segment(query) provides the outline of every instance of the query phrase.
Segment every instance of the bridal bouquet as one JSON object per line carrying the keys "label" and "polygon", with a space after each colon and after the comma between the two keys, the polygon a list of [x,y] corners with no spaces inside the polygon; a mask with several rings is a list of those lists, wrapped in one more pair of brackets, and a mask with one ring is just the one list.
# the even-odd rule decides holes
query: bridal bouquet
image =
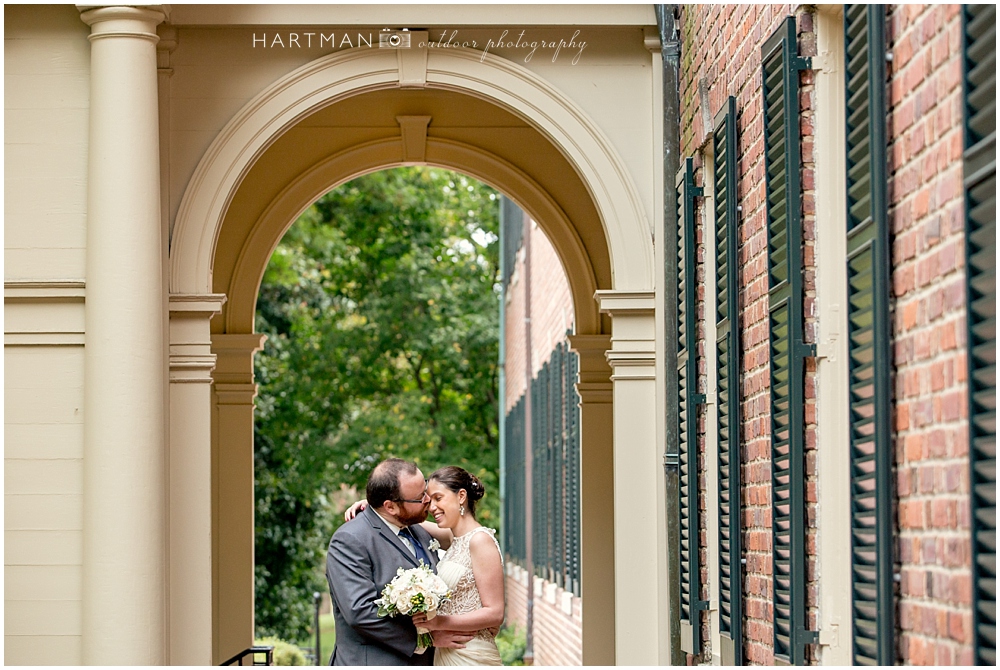
{"label": "bridal bouquet", "polygon": [[[402,568],[398,568],[396,577],[384,587],[380,598],[374,601],[378,608],[378,615],[392,617],[398,614],[411,616],[420,613],[426,613],[428,619],[432,619],[437,613],[440,604],[451,597],[450,590],[444,581],[431,571],[430,567],[421,562],[419,567],[406,570]],[[434,644],[428,630],[418,627],[418,647],[429,647]]]}

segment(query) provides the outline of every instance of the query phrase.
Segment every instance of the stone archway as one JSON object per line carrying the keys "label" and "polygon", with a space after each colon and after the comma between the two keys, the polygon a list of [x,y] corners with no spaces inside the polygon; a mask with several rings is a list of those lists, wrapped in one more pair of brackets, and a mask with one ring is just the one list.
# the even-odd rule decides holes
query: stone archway
{"label": "stone archway", "polygon": [[[252,331],[256,294],[270,253],[298,214],[329,188],[366,172],[416,162],[459,170],[495,186],[520,203],[545,229],[562,259],[573,292],[578,326],[572,342],[581,355],[580,392],[583,402],[583,571],[585,663],[607,664],[615,661],[616,582],[614,535],[614,474],[613,401],[620,390],[612,387],[609,363],[628,367],[616,388],[648,399],[631,409],[653,404],[652,249],[650,229],[627,171],[599,129],[570,101],[536,75],[503,60],[473,52],[431,53],[418,49],[409,52],[353,51],[324,57],[285,76],[248,104],[223,130],[205,154],[186,190],[172,234],[170,254],[171,366],[171,500],[185,496],[184,504],[171,505],[171,617],[178,631],[201,636],[176,642],[177,648],[199,647],[217,662],[249,645],[253,632],[253,354],[262,342]],[[456,103],[481,123],[458,127],[439,122]],[[617,336],[625,348],[611,353],[611,321],[601,309],[629,327]],[[373,110],[389,113],[392,123],[371,123]],[[482,126],[484,115],[500,125]],[[354,123],[349,133],[337,121]],[[626,389],[626,380],[641,382]]]}

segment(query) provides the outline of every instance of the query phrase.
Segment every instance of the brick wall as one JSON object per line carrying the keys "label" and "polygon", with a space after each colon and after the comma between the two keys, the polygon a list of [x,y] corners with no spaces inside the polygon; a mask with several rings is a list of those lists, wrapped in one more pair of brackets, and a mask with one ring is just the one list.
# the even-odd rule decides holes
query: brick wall
{"label": "brick wall", "polygon": [[[532,259],[532,357],[533,377],[537,374],[557,345],[565,340],[567,331],[572,329],[574,313],[570,288],[561,262],[555,250],[542,230],[532,221],[531,231]],[[506,355],[505,374],[506,378],[505,411],[509,411],[526,390],[525,374],[524,323],[525,312],[524,269],[524,246],[518,253],[508,290],[505,317]]]}
{"label": "brick wall", "polygon": [[[889,7],[889,211],[892,240],[894,391],[894,433],[897,473],[899,589],[898,616],[900,660],[912,664],[972,663],[970,508],[966,376],[962,165],[961,22],[958,6],[904,5]],[[743,489],[745,661],[756,664],[772,664],[771,524],[767,248],[760,61],[760,47],[788,14],[796,15],[800,56],[816,56],[816,39],[809,5],[684,5],[681,10],[681,157],[694,156],[698,167],[710,138],[714,116],[729,94],[737,97],[740,166],[738,197],[742,208],[739,233],[740,303],[743,362],[741,382]],[[814,74],[807,71],[800,74],[805,340],[814,343],[817,335],[815,225]],[[806,380],[807,626],[814,631],[819,625],[817,567],[817,433],[816,360],[806,358]],[[705,224],[699,219],[699,320],[705,319],[704,298]],[[698,418],[701,492],[706,492],[705,414]],[[705,654],[691,663],[711,660],[708,617],[704,621]],[[710,345],[699,322],[699,356]],[[708,378],[704,363],[699,370],[699,391],[705,391]],[[704,585],[712,573],[702,550]],[[700,533],[705,547],[707,518],[704,513]],[[697,183],[705,184],[704,170],[698,170]],[[816,662],[814,646],[806,661]],[[703,512],[713,503],[703,500]]]}
{"label": "brick wall", "polygon": [[889,137],[890,145],[890,225],[894,238],[892,248],[894,308],[895,415],[900,574],[899,653],[906,664],[972,665],[971,562],[966,367],[966,329],[964,275],[964,221],[962,175],[961,19],[958,5],[894,5],[888,19],[891,52]]}
{"label": "brick wall", "polygon": [[[582,666],[582,599],[565,591],[553,583],[534,577],[534,664],[542,666]],[[507,569],[506,586],[507,607],[506,622],[508,626],[518,626],[521,630],[525,629],[528,573],[516,565],[510,563]]]}
{"label": "brick wall", "polygon": [[[532,367],[534,376],[548,360],[555,347],[566,339],[566,333],[573,328],[573,305],[569,285],[556,251],[540,228],[532,222],[531,231],[532,263]],[[582,665],[582,600],[547,581],[534,576],[534,665]],[[524,394],[526,389],[524,324],[525,310],[525,257],[523,246],[518,255],[507,292],[505,320],[506,377],[505,408],[508,412]],[[525,629],[528,577],[523,568],[508,562],[506,582],[506,623]]]}
{"label": "brick wall", "polygon": [[[742,356],[741,396],[743,464],[741,468],[744,550],[747,562],[744,581],[745,661],[758,664],[773,664],[772,626],[769,356],[767,253],[764,150],[761,92],[761,47],[789,13],[796,15],[800,56],[814,56],[816,43],[811,12],[795,5],[684,5],[681,14],[682,49],[681,64],[681,157],[694,156],[700,166],[700,153],[710,141],[715,115],[730,94],[737,97],[739,150],[738,197],[742,208],[738,238]],[[815,342],[815,206],[813,169],[813,74],[804,71],[800,76],[805,312],[807,316],[805,335],[807,342]],[[809,625],[815,627],[818,587],[815,578],[816,457],[815,362],[809,359],[806,371],[806,399],[807,551],[809,555],[807,604]],[[701,492],[707,491],[704,412],[699,418],[699,448],[701,452]],[[690,663],[710,661],[712,653],[707,615],[703,620],[704,655]],[[704,265],[699,265],[699,321],[704,319]],[[703,496],[701,527],[703,548],[707,543],[708,501]],[[703,597],[707,599],[711,567],[703,550]],[[699,220],[698,264],[704,264],[704,217]],[[699,354],[704,362],[705,346],[703,324],[699,324]],[[707,370],[703,367],[698,379],[700,390],[705,390]],[[704,170],[699,170],[698,184],[705,184]]]}

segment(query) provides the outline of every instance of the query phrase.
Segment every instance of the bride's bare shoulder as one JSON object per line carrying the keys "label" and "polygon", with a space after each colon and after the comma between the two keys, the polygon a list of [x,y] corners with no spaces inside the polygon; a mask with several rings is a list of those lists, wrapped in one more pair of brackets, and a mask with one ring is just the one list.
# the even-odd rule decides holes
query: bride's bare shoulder
{"label": "bride's bare shoulder", "polygon": [[484,551],[488,550],[493,553],[497,553],[497,543],[494,536],[496,531],[489,528],[484,527],[475,531],[470,534],[469,544],[471,551]]}

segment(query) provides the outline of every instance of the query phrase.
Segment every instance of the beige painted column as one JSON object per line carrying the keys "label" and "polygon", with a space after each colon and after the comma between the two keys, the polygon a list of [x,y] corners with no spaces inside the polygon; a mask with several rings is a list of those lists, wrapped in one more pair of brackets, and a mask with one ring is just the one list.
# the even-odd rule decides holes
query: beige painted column
{"label": "beige painted column", "polygon": [[605,355],[612,343],[609,335],[576,335],[569,338],[571,347],[580,356],[579,378],[576,388],[581,398],[581,599],[583,604],[582,661],[585,665],[613,665],[615,661],[615,563],[614,538],[613,419],[613,392],[610,367]]}
{"label": "beige painted column", "polygon": [[224,295],[171,295],[169,303],[170,327],[168,491],[169,503],[169,664],[174,665],[212,665],[212,647],[212,480],[211,476],[212,428],[212,372],[217,358],[212,352],[210,318],[220,312],[225,299]]}
{"label": "beige painted column", "polygon": [[253,378],[253,354],[261,349],[265,336],[260,334],[212,334],[212,350],[216,355],[212,444],[213,578],[213,663],[218,664],[251,645],[254,637],[254,498],[253,425],[254,398],[257,391]]}
{"label": "beige painted column", "polygon": [[81,19],[91,26],[91,49],[87,248],[87,297],[85,315],[85,378],[82,651],[85,664],[162,664],[166,657],[165,557],[164,344],[163,286],[161,260],[156,55],[156,26],[165,18],[162,11],[129,7],[104,7],[82,12]]}
{"label": "beige painted column", "polygon": [[666,529],[663,513],[663,489],[662,450],[657,443],[657,414],[659,407],[656,401],[655,301],[653,292],[597,291],[601,311],[612,316],[612,345],[606,356],[613,372],[614,492],[615,608],[616,665],[665,665],[669,659],[661,657],[659,640],[668,633],[660,602],[666,593],[666,573],[660,569],[666,546]]}

